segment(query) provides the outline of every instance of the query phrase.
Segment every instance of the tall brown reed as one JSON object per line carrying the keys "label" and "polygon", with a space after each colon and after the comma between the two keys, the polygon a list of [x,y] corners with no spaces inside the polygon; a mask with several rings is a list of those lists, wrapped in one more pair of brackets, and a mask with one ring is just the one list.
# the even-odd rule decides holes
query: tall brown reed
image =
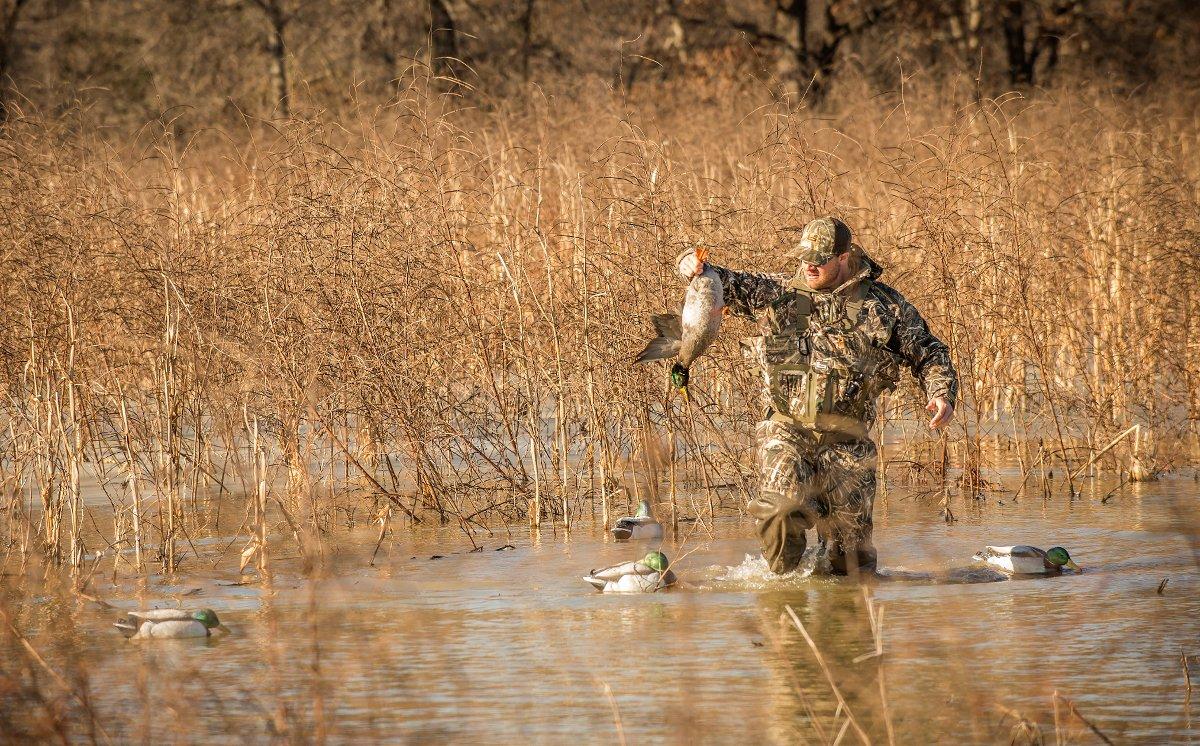
{"label": "tall brown reed", "polygon": [[[707,493],[698,513],[738,510],[753,482],[748,436],[757,413],[756,383],[736,356],[736,338],[751,330],[737,321],[698,372],[697,403],[687,411],[666,397],[662,370],[630,366],[650,313],[678,304],[682,291],[669,260],[685,246],[707,245],[724,265],[786,272],[787,228],[820,213],[838,212],[953,349],[963,382],[953,455],[978,486],[986,437],[1043,437],[1043,469],[1061,462],[1068,477],[1120,431],[1136,423],[1165,435],[1187,435],[1200,412],[1195,239],[1199,235],[1194,115],[1151,100],[1138,107],[1076,94],[1030,101],[1013,96],[950,111],[934,99],[883,97],[825,117],[733,98],[676,116],[629,110],[604,95],[567,102],[531,98],[520,106],[488,112],[454,110],[454,100],[415,85],[390,106],[348,122],[292,121],[255,136],[182,143],[146,135],[114,144],[78,120],[14,119],[0,133],[0,261],[6,271],[0,349],[5,391],[2,459],[6,488],[35,508],[6,525],[8,550],[27,551],[32,533],[61,560],[77,566],[99,542],[142,563],[154,543],[162,569],[173,570],[203,492],[246,494],[261,565],[275,529],[316,542],[339,495],[389,504],[401,521],[442,520],[470,531],[486,522],[561,522],[628,509],[641,484],[674,474],[682,487]],[[80,473],[85,460],[102,477],[128,485],[112,498],[123,518],[109,534],[84,547]],[[675,457],[666,473],[629,472],[668,432]],[[912,386],[890,399],[889,421],[901,424],[922,404]],[[1122,443],[1096,462],[1107,469],[1129,463]]]}

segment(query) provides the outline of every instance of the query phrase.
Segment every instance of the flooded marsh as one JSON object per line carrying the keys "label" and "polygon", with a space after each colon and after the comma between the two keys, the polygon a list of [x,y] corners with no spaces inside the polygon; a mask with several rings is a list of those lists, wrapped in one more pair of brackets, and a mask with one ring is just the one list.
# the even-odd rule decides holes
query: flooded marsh
{"label": "flooded marsh", "polygon": [[[937,517],[937,502],[898,485],[876,507],[882,578],[864,585],[805,572],[772,577],[759,556],[748,523],[736,517],[717,518],[711,533],[689,522],[662,544],[681,580],[677,588],[654,594],[597,594],[580,579],[588,569],[640,556],[647,542],[615,543],[595,525],[475,533],[476,550],[456,529],[425,529],[391,535],[377,549],[369,527],[343,533],[315,563],[280,541],[267,572],[238,573],[240,543],[230,534],[196,537],[198,553],[171,576],[112,573],[112,557],[97,562],[81,594],[32,561],[23,569],[11,562],[4,580],[5,677],[36,684],[40,695],[18,713],[10,690],[4,714],[11,735],[34,732],[55,712],[67,740],[190,741],[226,738],[317,740],[604,742],[830,742],[842,737],[873,742],[1009,742],[1021,728],[1080,743],[1097,737],[1087,722],[1116,742],[1185,742],[1200,736],[1179,656],[1200,653],[1200,571],[1196,482],[1172,477],[1155,483],[1127,485],[1105,503],[1106,485],[1077,498],[1019,499],[1001,491],[962,509],[952,525]],[[111,625],[120,613],[97,602],[124,609],[175,606],[213,608],[232,632],[205,639],[126,641]],[[1021,543],[1068,546],[1084,573],[1000,580],[969,568],[971,555],[985,544]],[[787,615],[790,608],[812,638],[822,662]]]}

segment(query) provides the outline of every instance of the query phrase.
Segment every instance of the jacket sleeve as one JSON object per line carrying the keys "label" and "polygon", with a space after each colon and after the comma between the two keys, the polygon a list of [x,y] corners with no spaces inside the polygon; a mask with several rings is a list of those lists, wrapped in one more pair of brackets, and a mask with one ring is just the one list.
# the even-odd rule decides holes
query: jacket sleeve
{"label": "jacket sleeve", "polygon": [[945,398],[952,406],[956,405],[958,389],[958,377],[951,361],[948,347],[931,333],[926,322],[914,306],[897,292],[893,291],[897,310],[897,325],[893,334],[893,341],[904,363],[910,367],[929,400],[939,397]]}
{"label": "jacket sleeve", "polygon": [[[755,314],[768,306],[779,297],[783,290],[782,278],[770,275],[738,271],[709,263],[706,265],[714,270],[722,282],[725,304],[733,314],[753,320]],[[680,254],[676,259],[676,269],[685,256],[693,252],[689,250]]]}

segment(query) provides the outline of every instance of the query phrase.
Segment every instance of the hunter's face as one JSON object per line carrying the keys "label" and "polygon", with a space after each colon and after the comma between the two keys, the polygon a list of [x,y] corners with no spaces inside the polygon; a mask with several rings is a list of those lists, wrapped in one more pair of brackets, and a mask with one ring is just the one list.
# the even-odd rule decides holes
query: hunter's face
{"label": "hunter's face", "polygon": [[849,253],[847,252],[834,257],[824,264],[816,265],[806,262],[802,262],[802,271],[807,285],[814,290],[830,289],[837,286]]}

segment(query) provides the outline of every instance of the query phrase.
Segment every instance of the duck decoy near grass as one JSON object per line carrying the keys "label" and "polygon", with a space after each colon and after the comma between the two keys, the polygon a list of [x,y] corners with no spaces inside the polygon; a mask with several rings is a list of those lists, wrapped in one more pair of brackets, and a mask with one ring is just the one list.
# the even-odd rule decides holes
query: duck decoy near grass
{"label": "duck decoy near grass", "polygon": [[597,590],[606,593],[649,593],[673,585],[677,579],[675,575],[669,568],[669,561],[662,552],[652,551],[640,560],[628,562],[600,570],[592,570],[583,579]]}
{"label": "duck decoy near grass", "polygon": [[613,536],[619,541],[634,539],[647,539],[660,538],[664,535],[661,523],[654,518],[648,501],[642,500],[637,513],[634,517],[624,517],[617,520],[612,530]]}
{"label": "duck decoy near grass", "polygon": [[1047,550],[1025,545],[1012,546],[988,546],[974,555],[974,559],[990,566],[1012,574],[1058,574],[1066,567],[1078,572],[1083,571],[1072,559],[1066,549],[1057,546]]}
{"label": "duck decoy near grass", "polygon": [[154,638],[196,638],[209,636],[214,628],[226,632],[230,632],[219,620],[215,612],[210,609],[202,609],[194,612],[180,609],[158,609],[142,611],[129,612],[113,625],[127,638],[137,639]]}
{"label": "duck decoy near grass", "polygon": [[635,363],[678,358],[669,371],[671,385],[682,395],[685,404],[688,400],[689,369],[692,363],[705,352],[717,338],[723,317],[724,295],[722,282],[715,270],[707,266],[708,249],[698,248],[694,254],[701,272],[690,279],[681,314],[660,314],[652,316],[651,320],[657,334],[635,358]]}

